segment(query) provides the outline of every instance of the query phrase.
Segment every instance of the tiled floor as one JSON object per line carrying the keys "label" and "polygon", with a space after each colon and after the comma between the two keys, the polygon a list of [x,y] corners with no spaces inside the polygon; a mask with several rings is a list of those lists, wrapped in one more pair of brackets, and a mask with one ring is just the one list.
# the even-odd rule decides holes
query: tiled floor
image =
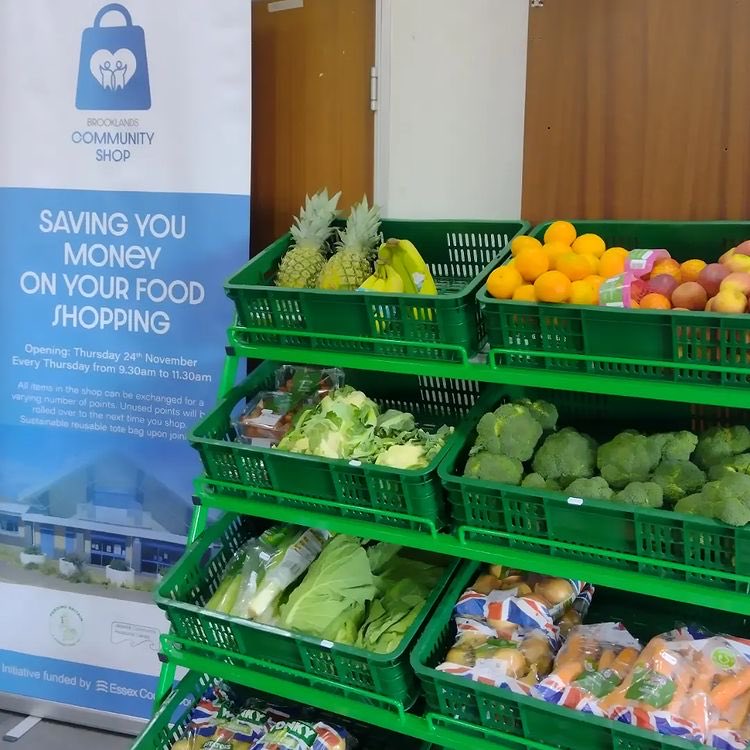
{"label": "tiled floor", "polygon": [[[47,721],[42,721],[30,730],[24,737],[13,743],[0,742],[0,750],[68,750],[130,750],[134,742],[134,738]],[[24,717],[0,711],[0,737],[19,723]]]}

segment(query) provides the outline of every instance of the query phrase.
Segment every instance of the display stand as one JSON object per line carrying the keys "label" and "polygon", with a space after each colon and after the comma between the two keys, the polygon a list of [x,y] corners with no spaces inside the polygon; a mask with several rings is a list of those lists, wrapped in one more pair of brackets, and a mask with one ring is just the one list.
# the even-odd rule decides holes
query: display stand
{"label": "display stand", "polygon": [[[210,509],[317,527],[459,557],[532,569],[537,572],[583,579],[594,584],[737,613],[750,614],[749,582],[738,575],[734,589],[712,586],[709,568],[656,561],[613,552],[600,562],[584,545],[551,543],[546,551],[539,539],[502,539],[511,535],[493,531],[499,543],[475,540],[467,527],[449,533],[433,529],[404,528],[377,522],[377,510],[368,521],[325,512],[326,501],[315,500],[315,508],[310,510],[278,502],[286,496],[266,489],[261,496],[249,488],[244,498],[213,480],[196,478],[195,508],[189,538],[191,543],[205,530]],[[160,657],[163,663],[156,699],[157,709],[173,689],[176,666],[210,675],[380,727],[445,748],[488,750],[500,748],[546,750],[555,746],[443,716],[406,711],[400,706],[369,705],[353,688],[347,695],[333,694],[323,678],[311,678],[281,666],[273,670],[250,655],[234,656],[229,663],[204,645],[199,653],[191,653],[189,644],[172,635],[164,635]],[[591,374],[499,367],[501,352],[490,352],[488,361],[468,360],[449,362],[332,352],[312,346],[308,348],[248,345],[243,343],[243,329],[234,327],[229,330],[230,343],[219,390],[222,397],[234,386],[241,361],[269,359],[286,363],[337,367],[530,386],[671,401],[750,408],[750,395],[718,387],[645,381]],[[613,747],[623,740],[617,733],[628,731],[638,746],[692,746],[688,744],[611,722]],[[679,567],[681,579],[669,574]]]}

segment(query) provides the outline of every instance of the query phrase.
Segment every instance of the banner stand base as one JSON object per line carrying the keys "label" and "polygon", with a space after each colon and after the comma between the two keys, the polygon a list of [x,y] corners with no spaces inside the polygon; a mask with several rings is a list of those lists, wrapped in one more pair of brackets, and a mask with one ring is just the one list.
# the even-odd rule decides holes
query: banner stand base
{"label": "banner stand base", "polygon": [[36,699],[0,691],[0,710],[16,713],[26,717],[11,733],[15,731],[29,719],[38,719],[35,724],[43,719],[92,728],[112,733],[135,736],[141,733],[145,727],[147,720],[103,711],[83,708],[55,702]]}
{"label": "banner stand base", "polygon": [[41,717],[33,716],[28,716],[4,735],[3,740],[7,742],[14,742],[20,739],[38,724],[42,721]]}

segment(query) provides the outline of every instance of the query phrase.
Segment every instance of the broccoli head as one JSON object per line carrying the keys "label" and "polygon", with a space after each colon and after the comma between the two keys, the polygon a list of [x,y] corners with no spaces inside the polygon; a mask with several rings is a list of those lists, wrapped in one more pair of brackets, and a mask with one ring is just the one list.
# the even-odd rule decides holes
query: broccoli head
{"label": "broccoli head", "polygon": [[693,459],[701,468],[706,469],[720,463],[723,459],[743,453],[750,450],[750,430],[743,425],[728,427],[712,427],[700,435]]}
{"label": "broccoli head", "polygon": [[744,526],[750,523],[750,507],[739,499],[734,497],[728,497],[715,505],[715,513],[714,517],[722,521],[727,524],[738,527]]}
{"label": "broccoli head", "polygon": [[532,473],[524,477],[521,483],[522,487],[537,489],[547,489],[546,480],[539,473]]}
{"label": "broccoli head", "polygon": [[554,480],[545,480],[541,474],[535,473],[530,473],[525,477],[521,483],[521,487],[552,491],[559,491],[561,488],[558,482]]}
{"label": "broccoli head", "polygon": [[708,502],[717,503],[729,498],[735,498],[746,504],[750,507],[750,476],[743,474],[734,473],[727,475],[716,481],[709,482],[703,488],[702,493]]}
{"label": "broccoli head", "polygon": [[653,482],[631,482],[625,488],[614,495],[613,500],[630,505],[643,507],[660,508],[663,504],[663,491],[660,485]]}
{"label": "broccoli head", "polygon": [[692,515],[697,515],[712,518],[714,517],[715,504],[707,500],[703,491],[692,495],[688,495],[677,501],[673,509],[676,513],[682,513]]}
{"label": "broccoli head", "polygon": [[531,414],[540,424],[544,431],[552,431],[556,429],[558,418],[558,410],[554,404],[541,400],[520,399],[514,403],[525,406]]}
{"label": "broccoli head", "polygon": [[750,476],[742,474],[733,474],[726,476],[719,480],[707,483],[700,493],[688,496],[678,501],[674,509],[677,512],[693,514],[717,519],[732,526],[743,526],[750,523]]}
{"label": "broccoli head", "polygon": [[533,459],[533,470],[548,480],[558,481],[561,487],[565,487],[576,479],[593,477],[596,457],[596,443],[592,438],[575,430],[574,428],[567,427],[548,436],[541,445]]}
{"label": "broccoli head", "polygon": [[473,455],[468,460],[464,472],[465,477],[480,479],[484,481],[515,485],[519,485],[523,474],[523,466],[519,460],[508,456],[493,454],[486,451],[482,451]]}
{"label": "broccoli head", "polygon": [[646,436],[632,431],[625,431],[617,435],[610,441],[600,446],[597,455],[597,464],[602,476],[613,489],[622,489],[631,482],[643,482],[647,481],[660,459],[660,454],[655,451],[652,444]]}
{"label": "broccoli head", "polygon": [[522,461],[528,460],[532,457],[534,450],[542,435],[542,427],[525,405],[509,403],[501,406],[497,409],[482,416],[477,427],[477,445],[487,451],[497,455],[504,455]]}
{"label": "broccoli head", "polygon": [[698,437],[694,433],[687,431],[679,431],[675,432],[659,433],[648,437],[653,448],[659,455],[661,460],[688,461],[695,450],[698,442]]}
{"label": "broccoli head", "polygon": [[601,477],[593,477],[591,478],[579,478],[570,483],[567,487],[565,491],[570,497],[578,497],[599,500],[608,500],[612,498],[613,492],[605,480]]}
{"label": "broccoli head", "polygon": [[709,467],[709,479],[713,481],[717,480],[728,474],[738,473],[750,475],[750,453],[745,453],[722,459],[719,463]]}
{"label": "broccoli head", "polygon": [[651,481],[659,485],[663,491],[664,499],[672,503],[688,495],[699,491],[706,482],[706,474],[694,464],[686,460],[665,460],[656,468]]}

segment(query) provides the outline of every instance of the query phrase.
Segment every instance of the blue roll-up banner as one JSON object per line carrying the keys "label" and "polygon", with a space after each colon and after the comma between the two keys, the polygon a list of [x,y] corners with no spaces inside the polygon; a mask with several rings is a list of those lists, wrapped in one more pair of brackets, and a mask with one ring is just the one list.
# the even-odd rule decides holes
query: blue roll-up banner
{"label": "blue roll-up banner", "polygon": [[184,549],[191,512],[191,481],[200,469],[197,456],[184,439],[186,432],[214,403],[232,311],[221,284],[247,258],[249,242],[250,128],[250,0],[132,0],[108,4],[95,0],[5,0],[0,5],[0,546],[0,692],[131,717],[148,717],[158,672],[158,635],[168,628],[163,614],[152,602],[152,589]]}

